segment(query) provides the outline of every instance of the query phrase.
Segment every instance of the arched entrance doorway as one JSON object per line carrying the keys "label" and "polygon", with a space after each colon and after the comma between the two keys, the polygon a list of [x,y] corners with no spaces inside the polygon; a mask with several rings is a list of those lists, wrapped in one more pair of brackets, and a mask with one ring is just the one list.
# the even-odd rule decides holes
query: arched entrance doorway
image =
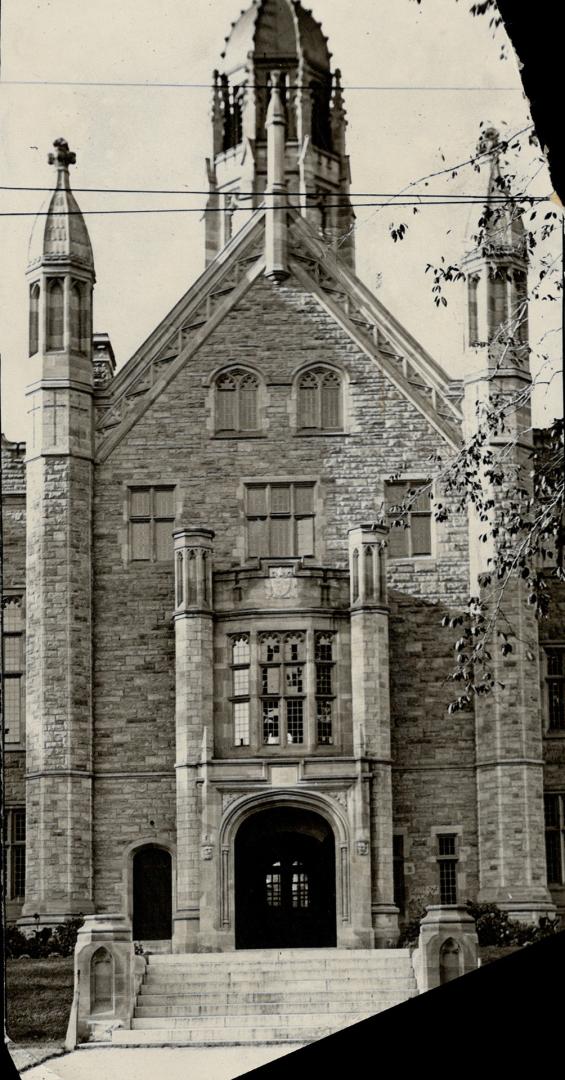
{"label": "arched entrance doorway", "polygon": [[335,842],[332,829],[325,819],[312,811],[288,807],[275,807],[258,811],[242,823],[235,838],[235,917],[236,948],[311,948],[336,946]]}
{"label": "arched entrance doorway", "polygon": [[147,845],[137,850],[133,857],[133,940],[149,941],[170,939],[172,935],[172,861],[170,853],[164,849],[153,845]]}

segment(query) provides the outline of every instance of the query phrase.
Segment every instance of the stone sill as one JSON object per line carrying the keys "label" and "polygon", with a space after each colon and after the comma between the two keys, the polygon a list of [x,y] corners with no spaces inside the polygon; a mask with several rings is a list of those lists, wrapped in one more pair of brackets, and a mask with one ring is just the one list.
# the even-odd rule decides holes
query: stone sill
{"label": "stone sill", "polygon": [[268,437],[267,432],[241,432],[243,433],[226,434],[220,433],[212,435],[212,441],[245,441],[249,439],[264,439]]}

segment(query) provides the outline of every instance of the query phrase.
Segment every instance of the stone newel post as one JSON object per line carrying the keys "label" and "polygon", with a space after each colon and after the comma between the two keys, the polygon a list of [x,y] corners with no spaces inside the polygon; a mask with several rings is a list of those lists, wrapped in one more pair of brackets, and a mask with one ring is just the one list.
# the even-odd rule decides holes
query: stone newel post
{"label": "stone newel post", "polygon": [[200,925],[200,823],[198,778],[202,747],[208,745],[212,737],[213,709],[212,545],[214,533],[207,529],[188,528],[174,532],[175,590],[176,725],[177,827],[177,909],[174,921],[173,949],[178,952],[197,950]]}

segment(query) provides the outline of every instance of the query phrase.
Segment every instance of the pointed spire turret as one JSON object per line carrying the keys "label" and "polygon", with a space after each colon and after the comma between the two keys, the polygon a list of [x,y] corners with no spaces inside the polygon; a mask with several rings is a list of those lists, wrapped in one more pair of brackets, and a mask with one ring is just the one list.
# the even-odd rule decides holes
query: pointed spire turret
{"label": "pointed spire turret", "polygon": [[[272,111],[269,97],[271,71],[280,71],[280,103],[285,118],[285,176],[290,204],[296,204],[319,236],[334,247],[337,255],[352,267],[354,263],[352,232],[354,213],[349,201],[349,165],[345,144],[346,121],[339,72],[332,76],[330,51],[319,23],[297,0],[255,0],[233,25],[222,54],[222,68],[213,90],[213,157],[209,171],[215,186],[211,186],[209,208],[215,211],[206,217],[206,242],[208,262],[223,247],[232,231],[213,219],[225,216],[216,210],[231,212],[235,201],[238,213],[234,220],[237,227],[246,223],[245,209],[252,213],[262,202],[267,183],[267,113]],[[218,114],[222,130],[218,131]]]}
{"label": "pointed spire turret", "polygon": [[470,231],[472,248],[467,254],[463,263],[467,276],[468,298],[468,326],[466,346],[470,350],[468,369],[496,367],[502,362],[506,368],[516,365],[525,373],[528,368],[527,280],[528,262],[521,211],[512,196],[511,178],[504,172],[501,161],[506,146],[495,126],[484,124],[477,146],[477,155],[489,158],[489,171],[484,203]]}
{"label": "pointed spire turret", "polygon": [[66,139],[60,138],[53,143],[54,149],[48,156],[48,163],[56,167],[56,185],[48,203],[47,209],[42,209],[35,223],[31,236],[28,257],[28,270],[42,264],[70,261],[90,272],[94,281],[94,260],[90,240],[84,219],[71,189],[69,170],[69,165],[76,164],[76,154],[70,150]]}
{"label": "pointed spire turret", "polygon": [[87,369],[91,366],[92,342],[92,293],[95,276],[93,253],[85,222],[70,186],[69,166],[76,163],[76,156],[64,138],[58,138],[54,143],[47,161],[56,168],[55,188],[48,200],[47,209],[42,209],[35,221],[30,242],[27,274],[30,282],[29,305],[29,356],[44,356],[49,353],[57,353],[77,370],[82,358],[87,359]]}

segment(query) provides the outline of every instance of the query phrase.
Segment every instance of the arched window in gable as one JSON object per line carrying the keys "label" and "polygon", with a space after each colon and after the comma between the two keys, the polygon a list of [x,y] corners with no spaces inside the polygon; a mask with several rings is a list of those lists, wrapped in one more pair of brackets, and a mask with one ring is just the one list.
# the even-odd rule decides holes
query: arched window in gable
{"label": "arched window in gable", "polygon": [[254,375],[244,370],[235,369],[219,375],[216,381],[216,432],[220,434],[255,433],[259,430],[258,405],[259,379]]}
{"label": "arched window in gable", "polygon": [[47,348],[50,350],[58,350],[63,348],[64,342],[63,338],[64,320],[64,291],[62,279],[52,279],[48,285],[47,302]]}
{"label": "arched window in gable", "polygon": [[32,356],[38,351],[39,341],[39,311],[40,287],[38,283],[33,283],[30,289],[29,312],[29,355]]}
{"label": "arched window in gable", "polygon": [[342,379],[337,371],[325,368],[315,368],[307,371],[300,377],[298,385],[298,429],[304,431],[339,431],[343,429],[343,394]]}

